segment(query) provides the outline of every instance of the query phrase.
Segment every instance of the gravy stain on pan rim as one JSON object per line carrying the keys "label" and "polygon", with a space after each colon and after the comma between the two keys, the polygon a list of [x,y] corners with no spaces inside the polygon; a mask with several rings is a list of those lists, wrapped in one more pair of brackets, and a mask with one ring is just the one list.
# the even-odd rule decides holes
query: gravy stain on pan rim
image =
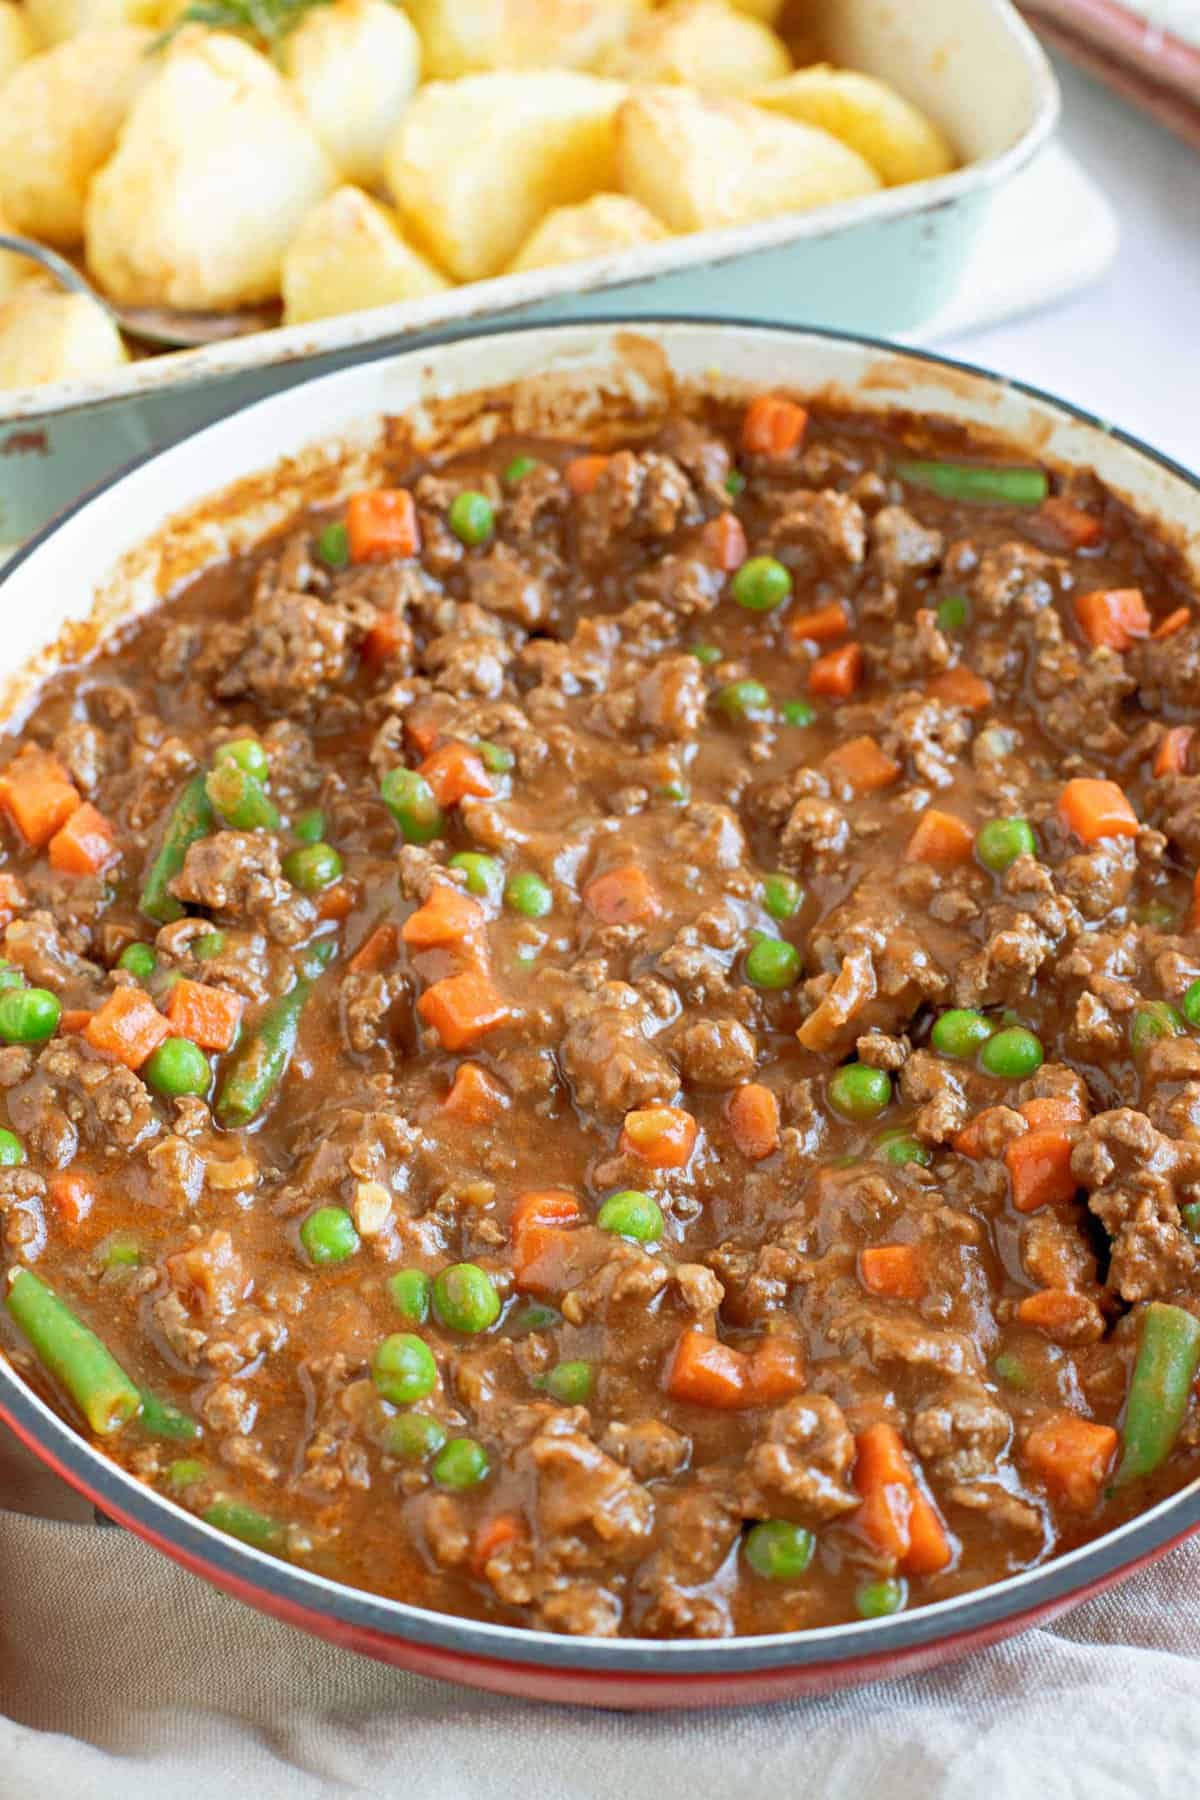
{"label": "gravy stain on pan rim", "polygon": [[[432,1612],[318,1576],[231,1539],[141,1483],[84,1439],[29,1387],[0,1353],[0,1418],[47,1465],[131,1530],[222,1587],[325,1636],[380,1656],[405,1645],[463,1660],[462,1678],[472,1680],[471,1664],[555,1671],[566,1687],[571,1674],[690,1681],[793,1671],[850,1680],[888,1674],[888,1661],[956,1654],[1066,1607],[1200,1528],[1200,1478],[1102,1537],[1005,1580],[892,1617],[796,1632],[709,1641],[571,1638]],[[962,408],[956,419],[1013,440],[1013,404],[1025,403],[1022,438],[1040,447],[1075,431],[1127,471],[1128,487],[1109,480],[1145,515],[1147,485],[1179,509],[1153,515],[1200,571],[1200,478],[1126,433],[1040,390],[928,352],[903,349],[851,334],[743,320],[638,317],[540,325],[519,323],[457,338],[437,349],[391,352],[251,405],[168,449],[149,453],[84,497],[39,533],[0,572],[0,608],[24,582],[36,586],[38,562],[60,533],[115,505],[125,489],[135,498],[157,463],[185,460],[227,436],[260,444],[271,414],[318,390],[327,397],[385,365],[413,365],[436,427],[443,363],[476,357],[478,384],[446,395],[447,418],[460,420],[505,384],[487,386],[482,365],[490,348],[537,333],[539,369],[553,371],[553,351],[565,349],[575,381],[599,353],[634,361],[643,376],[658,371],[668,393],[676,380],[672,350],[712,357],[706,371],[733,385],[762,382],[760,374],[729,375],[721,350],[858,359],[851,383],[832,378],[821,391],[835,402],[935,410],[916,396],[931,387]],[[288,456],[159,524],[162,551],[122,577],[136,592],[122,604],[109,582],[99,583],[100,631],[161,597],[159,583],[182,572],[172,553],[189,517],[204,523],[294,488],[296,501],[331,490],[331,456],[347,452],[358,467],[386,446],[387,429],[356,414],[337,435]],[[5,722],[12,723],[21,699],[62,653],[95,640],[97,627],[69,623],[31,672],[3,690]],[[663,1686],[662,1704],[676,1704],[679,1695]],[[242,510],[242,533],[255,535]],[[775,380],[790,385],[775,362]]]}

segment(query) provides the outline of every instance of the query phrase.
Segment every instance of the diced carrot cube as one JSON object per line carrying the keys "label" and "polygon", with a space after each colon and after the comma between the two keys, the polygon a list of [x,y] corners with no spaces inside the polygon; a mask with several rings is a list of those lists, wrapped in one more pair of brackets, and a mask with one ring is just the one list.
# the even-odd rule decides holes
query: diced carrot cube
{"label": "diced carrot cube", "polygon": [[67,1170],[51,1173],[47,1179],[47,1195],[54,1213],[69,1233],[73,1233],[82,1225],[94,1206],[95,1194],[89,1182],[80,1174]]}
{"label": "diced carrot cube", "polygon": [[455,741],[446,744],[435,750],[422,762],[419,772],[429,784],[439,805],[445,808],[453,807],[468,797],[492,797],[494,790],[479,754],[469,745]]}
{"label": "diced carrot cube", "polygon": [[57,1028],[60,1035],[79,1035],[84,1032],[93,1015],[91,1011],[84,1009],[64,1009],[60,1015]]}
{"label": "diced carrot cube", "polygon": [[583,1211],[578,1199],[570,1190],[560,1189],[528,1190],[519,1195],[514,1205],[510,1222],[510,1233],[514,1239],[533,1224],[576,1224],[582,1221]]}
{"label": "diced carrot cube", "polygon": [[906,848],[904,860],[925,862],[938,867],[948,868],[963,865],[971,860],[974,849],[974,835],[969,826],[957,817],[930,807],[922,814]]}
{"label": "diced carrot cube", "polygon": [[745,1405],[748,1380],[747,1360],[741,1353],[712,1336],[693,1327],[685,1330],[679,1338],[666,1369],[664,1384],[672,1399],[720,1410],[735,1410]]}
{"label": "diced carrot cube", "polygon": [[417,1000],[417,1011],[423,1021],[436,1031],[443,1047],[451,1052],[466,1049],[478,1039],[504,1023],[510,1015],[510,1007],[481,971],[468,970],[433,983]]}
{"label": "diced carrot cube", "polygon": [[498,1515],[480,1527],[475,1537],[472,1548],[471,1563],[472,1572],[479,1578],[485,1576],[487,1565],[505,1546],[524,1540],[528,1534],[520,1515],[507,1513]]}
{"label": "diced carrot cube", "polygon": [[1049,535],[1059,547],[1071,550],[1093,547],[1103,539],[1105,530],[1103,520],[1061,495],[1052,495],[1043,502],[1034,516],[1036,521],[1046,527]]}
{"label": "diced carrot cube", "polygon": [[227,1051],[236,1040],[244,1007],[243,997],[226,989],[185,979],[175,983],[168,1000],[166,1016],[175,1034],[189,1039],[204,1050]]}
{"label": "diced carrot cube", "polygon": [[1021,1299],[1015,1311],[1021,1323],[1040,1330],[1053,1339],[1069,1340],[1092,1327],[1098,1320],[1097,1307],[1086,1296],[1072,1290],[1058,1289],[1042,1289]]}
{"label": "diced carrot cube", "polygon": [[805,1389],[807,1376],[804,1354],[800,1343],[793,1337],[780,1333],[763,1338],[746,1359],[746,1403],[751,1406],[772,1405],[791,1398]]}
{"label": "diced carrot cube", "polygon": [[56,834],[81,803],[81,798],[62,763],[56,757],[35,745],[25,744],[17,755],[0,773],[0,802],[23,839],[32,847],[41,848]]}
{"label": "diced carrot cube", "polygon": [[864,1247],[859,1255],[859,1273],[862,1284],[868,1291],[884,1297],[906,1301],[919,1301],[928,1290],[918,1248],[905,1242]]}
{"label": "diced carrot cube", "polygon": [[1119,652],[1127,651],[1135,640],[1149,636],[1151,626],[1151,617],[1140,589],[1112,589],[1091,591],[1077,596],[1074,602],[1076,617],[1085,636],[1093,646],[1105,646]]}
{"label": "diced carrot cube", "polygon": [[489,1123],[510,1104],[508,1095],[498,1082],[477,1064],[464,1061],[456,1071],[452,1085],[442,1105],[441,1111],[448,1116],[468,1124],[481,1125]]}
{"label": "diced carrot cube", "polygon": [[401,931],[402,940],[411,948],[422,949],[459,944],[487,922],[484,910],[475,899],[449,884],[440,884],[433,887],[421,907],[408,918]]}
{"label": "diced carrot cube", "polygon": [[1036,1424],[1025,1439],[1023,1457],[1026,1467],[1040,1479],[1053,1500],[1073,1512],[1088,1513],[1099,1503],[1101,1490],[1118,1448],[1118,1434],[1113,1428],[1096,1424],[1069,1412]]}
{"label": "diced carrot cube", "polygon": [[778,1101],[773,1091],[761,1083],[748,1083],[736,1089],[728,1101],[727,1114],[734,1143],[741,1154],[751,1161],[761,1160],[771,1155],[778,1147],[780,1139],[780,1113]]}
{"label": "diced carrot cube", "polygon": [[1187,627],[1191,619],[1191,610],[1185,605],[1174,610],[1163,619],[1151,634],[1153,639],[1161,641],[1170,638]]}
{"label": "diced carrot cube", "polygon": [[318,917],[324,921],[341,921],[349,917],[357,905],[358,893],[357,883],[349,880],[343,880],[325,889],[319,896],[316,901]]}
{"label": "diced carrot cube", "polygon": [[588,911],[603,925],[617,925],[652,922],[661,913],[661,902],[646,873],[637,865],[628,865],[610,870],[590,881],[584,890],[583,899]]}
{"label": "diced carrot cube", "polygon": [[851,622],[843,604],[836,601],[816,609],[793,615],[788,624],[788,634],[794,641],[824,643],[834,642],[851,630]]}
{"label": "diced carrot cube", "polygon": [[701,545],[705,559],[712,567],[727,573],[735,572],[747,558],[747,541],[742,523],[735,513],[727,511],[706,522],[701,534]]}
{"label": "diced carrot cube", "polygon": [[1189,750],[1194,734],[1194,728],[1189,726],[1178,726],[1167,730],[1159,744],[1153,766],[1153,774],[1157,779],[1172,773],[1184,773],[1187,768]]}
{"label": "diced carrot cube", "polygon": [[358,563],[414,557],[422,547],[414,497],[406,488],[369,490],[351,496],[346,506],[346,521],[351,561]]}
{"label": "diced carrot cube", "polygon": [[850,698],[862,683],[864,668],[864,657],[861,645],[853,641],[816,658],[809,671],[808,683],[810,692],[817,696],[838,699]]}
{"label": "diced carrot cube", "polygon": [[1059,813],[1065,828],[1087,845],[1106,837],[1136,836],[1141,827],[1133,808],[1123,791],[1115,782],[1107,779],[1075,778],[1066,784],[1059,801]]}
{"label": "diced carrot cube", "polygon": [[931,677],[925,684],[925,693],[950,705],[956,705],[969,712],[978,713],[987,710],[992,703],[993,693],[991,684],[963,665],[958,664]]}
{"label": "diced carrot cube", "polygon": [[1083,1122],[1084,1114],[1083,1107],[1073,1095],[1054,1095],[1034,1098],[1022,1104],[1018,1110],[1032,1129]]}
{"label": "diced carrot cube", "polygon": [[877,791],[892,785],[902,774],[902,766],[884,752],[873,737],[863,736],[845,742],[830,752],[825,761],[826,768],[859,795]]}
{"label": "diced carrot cube", "polygon": [[442,733],[442,727],[437,717],[425,710],[419,701],[405,714],[404,727],[405,734],[422,756],[428,754],[435,746]]}
{"label": "diced carrot cube", "polygon": [[575,496],[582,497],[593,492],[610,461],[608,455],[592,454],[575,457],[567,464],[564,472],[568,487]]}
{"label": "diced carrot cube", "polygon": [[373,666],[378,666],[393,660],[410,635],[409,628],[398,613],[380,611],[363,639],[361,653],[364,660]]}
{"label": "diced carrot cube", "polygon": [[393,922],[384,921],[371,932],[351,958],[348,967],[354,973],[374,972],[396,961],[400,942],[400,930]]}
{"label": "diced carrot cube", "polygon": [[620,1150],[634,1153],[651,1167],[658,1169],[682,1168],[686,1166],[694,1149],[698,1133],[697,1122],[691,1114],[680,1108],[663,1106],[632,1111],[626,1114],[619,1144]]}
{"label": "diced carrot cube", "polygon": [[808,414],[805,409],[786,397],[770,394],[760,394],[751,401],[744,416],[741,437],[742,448],[748,454],[778,459],[788,456],[800,447],[807,427]]}
{"label": "diced carrot cube", "polygon": [[958,1153],[977,1160],[984,1156],[984,1137],[990,1123],[1005,1110],[1000,1107],[991,1107],[983,1110],[955,1135],[952,1141],[952,1148]]}
{"label": "diced carrot cube", "polygon": [[159,1012],[151,996],[139,988],[122,986],[115,989],[89,1019],[82,1036],[97,1050],[136,1071],[170,1033],[169,1021]]}
{"label": "diced carrot cube", "polygon": [[1005,1162],[1009,1173],[1013,1204],[1018,1211],[1029,1212],[1048,1204],[1062,1204],[1073,1199],[1078,1185],[1071,1170],[1073,1144],[1061,1125],[1033,1128],[1010,1141],[1005,1150]]}
{"label": "diced carrot cube", "polygon": [[953,1559],[953,1548],[939,1515],[921,1487],[896,1427],[882,1421],[857,1436],[854,1478],[863,1503],[855,1517],[857,1529],[884,1554],[892,1556],[903,1571],[912,1574],[937,1573]]}
{"label": "diced carrot cube", "polygon": [[117,856],[114,829],[108,820],[90,803],[84,802],[75,809],[49,842],[48,856],[51,867],[62,873],[85,875],[100,871]]}

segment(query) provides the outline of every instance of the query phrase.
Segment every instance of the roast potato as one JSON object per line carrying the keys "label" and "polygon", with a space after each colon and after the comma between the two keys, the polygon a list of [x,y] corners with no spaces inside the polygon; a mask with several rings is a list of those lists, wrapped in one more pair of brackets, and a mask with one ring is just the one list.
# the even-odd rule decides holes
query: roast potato
{"label": "roast potato", "polygon": [[674,83],[715,93],[738,93],[783,76],[792,68],[792,60],[783,42],[767,26],[726,4],[726,0],[674,0],[673,4],[647,18],[605,61],[604,72],[633,81],[653,83]]}
{"label": "roast potato", "polygon": [[34,55],[40,46],[25,12],[11,0],[0,0],[0,89],[16,68]]}
{"label": "roast potato", "polygon": [[161,26],[164,0],[24,0],[24,5],[38,42],[44,46],[52,46],[85,31],[110,30],[124,25]]}
{"label": "roast potato", "polygon": [[127,352],[112,320],[93,300],[33,281],[25,283],[0,306],[0,389],[44,385],[103,373],[127,361]]}
{"label": "roast potato", "polygon": [[635,19],[646,13],[652,0],[409,0],[408,9],[422,38],[426,76],[446,79],[496,69],[547,68],[591,68],[625,36]]}
{"label": "roast potato", "polygon": [[384,151],[397,122],[417,86],[421,71],[421,43],[409,18],[388,0],[337,0],[337,4],[313,8],[284,40],[282,65],[315,131],[342,177],[349,182],[374,186],[382,181]]}
{"label": "roast potato", "polygon": [[861,73],[821,64],[797,71],[783,79],[760,88],[750,96],[756,104],[831,133],[871,164],[888,186],[944,175],[956,165],[952,146],[935,124],[887,83]]}
{"label": "roast potato", "polygon": [[0,206],[15,229],[61,248],[71,248],[82,240],[85,202],[91,178],[111,154],[123,121],[139,90],[153,75],[153,64],[146,54],[152,33],[133,26],[115,30],[85,32],[22,63],[5,85],[0,103]]}
{"label": "roast potato", "polygon": [[332,166],[301,109],[270,62],[246,44],[225,34],[185,33],[176,42],[132,108],[112,157],[93,182],[86,209],[86,251],[89,268],[102,288],[120,302],[224,310],[268,300],[279,293],[283,253],[309,211],[335,185]]}
{"label": "roast potato", "polygon": [[402,240],[394,216],[358,188],[344,185],[328,196],[307,216],[283,257],[282,278],[285,323],[297,323],[436,293],[449,287],[444,277]]}
{"label": "roast potato", "polygon": [[554,208],[534,230],[510,266],[512,273],[577,261],[662,240],[671,235],[658,219],[637,201],[626,195],[603,193],[576,205]]}
{"label": "roast potato", "polygon": [[776,116],[744,101],[705,97],[678,87],[655,87],[636,92],[620,107],[617,120],[620,185],[657,215],[671,230],[683,233],[726,226],[833,203],[872,192],[882,185],[869,163],[827,133]]}
{"label": "roast potato", "polygon": [[454,82],[434,82],[421,89],[403,116],[386,156],[387,181],[408,234],[458,281],[491,277],[508,265],[540,218],[553,206],[574,202],[615,186],[614,117],[626,91],[620,84],[570,71],[527,71],[469,76]]}

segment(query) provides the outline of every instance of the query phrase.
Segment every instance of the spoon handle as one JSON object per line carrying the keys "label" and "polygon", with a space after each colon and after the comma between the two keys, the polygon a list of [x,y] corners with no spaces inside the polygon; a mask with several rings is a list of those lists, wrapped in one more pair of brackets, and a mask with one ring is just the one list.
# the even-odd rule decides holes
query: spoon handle
{"label": "spoon handle", "polygon": [[70,291],[90,298],[103,308],[115,322],[120,323],[114,310],[69,261],[35,240],[16,234],[0,231],[0,250],[8,250],[36,261],[62,285]]}

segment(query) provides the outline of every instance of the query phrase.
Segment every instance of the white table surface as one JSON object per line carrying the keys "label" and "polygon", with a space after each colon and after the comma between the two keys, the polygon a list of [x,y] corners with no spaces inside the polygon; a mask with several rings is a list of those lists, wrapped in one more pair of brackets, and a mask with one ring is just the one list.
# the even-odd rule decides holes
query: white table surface
{"label": "white table surface", "polygon": [[1062,138],[1106,192],[1118,214],[1122,244],[1113,268],[1093,287],[1074,298],[990,328],[939,341],[938,349],[1030,382],[1107,417],[1188,466],[1200,470],[1200,155],[1060,58],[1054,58],[1063,88]]}

